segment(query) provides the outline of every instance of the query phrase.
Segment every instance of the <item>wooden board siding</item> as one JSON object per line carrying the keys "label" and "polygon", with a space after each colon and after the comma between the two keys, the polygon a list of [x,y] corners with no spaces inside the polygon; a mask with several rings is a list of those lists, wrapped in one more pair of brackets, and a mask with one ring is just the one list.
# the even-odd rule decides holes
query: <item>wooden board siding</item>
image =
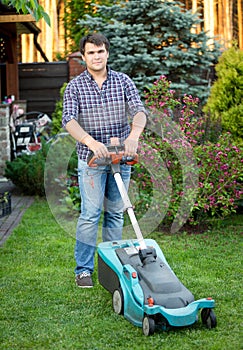
{"label": "wooden board siding", "polygon": [[68,69],[68,63],[65,61],[61,62],[35,63],[20,63],[18,67],[19,67],[19,80],[20,100],[27,100],[27,111],[39,111],[47,113],[50,115],[54,112],[56,102],[59,98],[60,89],[64,83],[69,80]]}

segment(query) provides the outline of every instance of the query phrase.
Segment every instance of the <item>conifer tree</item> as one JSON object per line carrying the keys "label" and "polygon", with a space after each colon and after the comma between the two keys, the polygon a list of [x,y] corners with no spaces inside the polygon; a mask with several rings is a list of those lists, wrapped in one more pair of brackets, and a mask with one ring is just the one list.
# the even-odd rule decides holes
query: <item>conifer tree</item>
{"label": "conifer tree", "polygon": [[110,6],[97,6],[97,17],[88,16],[78,22],[80,26],[90,32],[98,31],[107,36],[111,43],[110,57],[109,62],[113,69],[125,72],[133,78],[140,91],[152,83],[162,75],[166,75],[172,82],[171,87],[181,94],[188,93],[203,99],[208,96],[209,90],[208,81],[203,78],[203,73],[214,65],[220,53],[219,48],[215,46],[211,48],[207,45],[208,38],[205,32],[195,33],[195,27],[201,20],[198,15],[186,10],[182,2],[167,0],[145,0],[141,1],[129,0]]}

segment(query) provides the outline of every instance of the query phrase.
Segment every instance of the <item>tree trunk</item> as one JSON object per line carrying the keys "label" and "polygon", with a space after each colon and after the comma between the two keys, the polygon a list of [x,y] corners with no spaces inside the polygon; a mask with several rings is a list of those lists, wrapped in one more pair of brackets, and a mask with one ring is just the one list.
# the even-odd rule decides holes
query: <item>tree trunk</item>
{"label": "tree trunk", "polygon": [[205,31],[209,37],[208,43],[209,45],[213,44],[214,30],[214,0],[205,0],[204,3],[204,29]]}

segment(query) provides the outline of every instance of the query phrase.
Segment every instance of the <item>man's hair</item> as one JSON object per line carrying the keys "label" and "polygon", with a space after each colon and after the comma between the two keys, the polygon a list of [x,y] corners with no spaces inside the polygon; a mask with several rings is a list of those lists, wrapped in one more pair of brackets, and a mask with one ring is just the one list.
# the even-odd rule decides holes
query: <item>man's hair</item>
{"label": "man's hair", "polygon": [[101,46],[104,44],[107,51],[108,53],[109,51],[110,44],[107,38],[103,35],[99,33],[92,33],[94,34],[89,34],[81,39],[80,42],[80,51],[82,55],[84,55],[86,42],[87,43],[91,43],[97,46]]}

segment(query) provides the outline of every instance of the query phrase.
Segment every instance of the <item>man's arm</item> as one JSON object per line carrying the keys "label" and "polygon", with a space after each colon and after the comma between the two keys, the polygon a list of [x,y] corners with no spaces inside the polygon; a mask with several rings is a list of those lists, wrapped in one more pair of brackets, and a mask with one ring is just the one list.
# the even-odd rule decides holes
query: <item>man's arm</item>
{"label": "man's arm", "polygon": [[107,157],[109,156],[109,153],[106,147],[103,143],[97,141],[83,129],[75,119],[71,119],[66,125],[66,129],[68,132],[75,140],[88,146],[98,158]]}
{"label": "man's arm", "polygon": [[133,119],[131,131],[129,135],[125,141],[124,140],[125,150],[125,156],[133,156],[135,155],[137,151],[139,138],[144,129],[144,128],[146,124],[146,116],[144,112],[138,112],[134,117]]}

